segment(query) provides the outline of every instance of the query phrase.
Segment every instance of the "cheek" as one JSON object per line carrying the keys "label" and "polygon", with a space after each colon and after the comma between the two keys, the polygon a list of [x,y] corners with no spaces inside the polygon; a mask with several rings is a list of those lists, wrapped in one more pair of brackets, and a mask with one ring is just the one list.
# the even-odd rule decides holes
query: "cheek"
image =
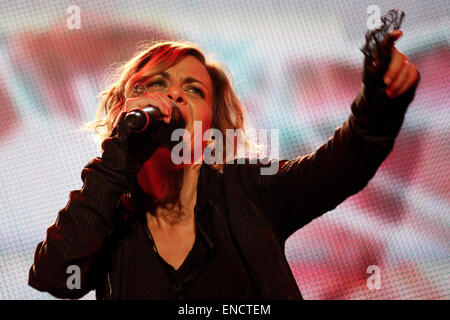
{"label": "cheek", "polygon": [[[205,132],[206,131],[211,128],[212,122],[212,111],[210,106],[209,108],[205,109],[205,112],[203,113],[202,126],[202,138]],[[206,142],[205,142],[203,143],[208,143]]]}
{"label": "cheek", "polygon": [[[191,153],[194,157],[194,155],[201,155],[206,147],[209,141],[203,141],[204,134],[207,130],[211,128],[212,120],[212,112],[211,108],[205,108],[197,109],[193,114],[193,119],[190,126],[186,129],[189,131],[191,138]],[[195,160],[193,158],[193,163]],[[193,122],[196,121],[196,123]]]}
{"label": "cheek", "polygon": [[203,132],[210,128],[212,123],[212,114],[211,110],[207,109],[209,110],[203,114],[203,118],[202,121],[204,128]]}
{"label": "cheek", "polygon": [[[206,106],[201,106],[194,109],[191,115],[192,119],[187,127],[187,129],[191,134],[192,137],[193,135],[195,130],[200,129],[201,127],[201,131],[202,137],[206,130],[210,129],[212,122],[212,108],[208,105]],[[197,124],[193,125],[196,120]]]}

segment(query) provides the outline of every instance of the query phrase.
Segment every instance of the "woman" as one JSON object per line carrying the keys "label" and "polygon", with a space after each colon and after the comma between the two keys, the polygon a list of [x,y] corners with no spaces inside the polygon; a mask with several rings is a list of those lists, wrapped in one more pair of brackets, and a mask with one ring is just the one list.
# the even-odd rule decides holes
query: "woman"
{"label": "woman", "polygon": [[[38,244],[28,283],[35,288],[61,298],[79,298],[95,288],[97,299],[302,299],[284,253],[284,244],[288,237],[311,220],[332,209],[365,186],[391,150],[402,123],[407,106],[413,98],[419,75],[417,70],[405,55],[392,48],[391,60],[383,79],[387,85],[385,92],[380,93],[365,65],[364,84],[351,106],[352,113],[347,121],[335,131],[334,136],[314,153],[279,163],[280,170],[274,175],[260,175],[261,163],[210,165],[197,163],[177,165],[170,159],[173,142],[168,138],[173,128],[173,113],[177,106],[186,123],[185,128],[192,137],[195,133],[193,121],[201,121],[202,135],[209,128],[219,129],[225,138],[225,130],[243,128],[244,112],[221,66],[207,60],[198,48],[188,43],[162,42],[145,49],[126,64],[117,83],[102,94],[99,114],[106,113],[106,120],[96,120],[93,127],[103,129],[102,157],[90,161],[82,171],[83,188],[71,192],[68,204],[59,213],[55,224],[48,228],[46,240]],[[164,123],[147,135],[132,133],[124,123],[125,112],[151,104],[162,112]],[[401,31],[392,31],[387,39],[391,42],[401,36]],[[75,277],[70,270],[79,270],[79,283]],[[191,143],[191,154],[199,154]],[[200,152],[207,146],[203,142]]]}

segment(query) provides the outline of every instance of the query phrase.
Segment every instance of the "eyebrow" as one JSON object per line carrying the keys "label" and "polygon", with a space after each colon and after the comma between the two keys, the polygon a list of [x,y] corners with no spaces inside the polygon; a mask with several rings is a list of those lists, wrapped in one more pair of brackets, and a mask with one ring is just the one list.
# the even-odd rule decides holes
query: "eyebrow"
{"label": "eyebrow", "polygon": [[[209,91],[206,85],[199,80],[195,78],[191,77],[186,77],[183,81],[184,83],[188,83],[187,84],[196,82],[201,84],[207,91]],[[154,76],[160,75],[161,76],[165,78],[170,79],[170,75],[167,72],[163,71],[153,75]]]}

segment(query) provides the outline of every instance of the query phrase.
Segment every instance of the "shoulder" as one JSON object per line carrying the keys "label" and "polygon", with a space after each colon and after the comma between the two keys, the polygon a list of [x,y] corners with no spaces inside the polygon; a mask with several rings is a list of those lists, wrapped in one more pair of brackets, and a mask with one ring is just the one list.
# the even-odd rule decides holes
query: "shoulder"
{"label": "shoulder", "polygon": [[264,185],[271,182],[283,172],[283,167],[286,161],[287,160],[270,159],[268,158],[260,159],[238,158],[224,164],[223,168],[224,180],[237,182],[247,187],[258,186]]}

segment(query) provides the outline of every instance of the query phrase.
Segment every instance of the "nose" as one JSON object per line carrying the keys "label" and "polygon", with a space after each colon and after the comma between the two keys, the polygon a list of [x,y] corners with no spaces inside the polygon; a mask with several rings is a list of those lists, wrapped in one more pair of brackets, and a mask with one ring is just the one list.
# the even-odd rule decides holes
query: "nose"
{"label": "nose", "polygon": [[177,103],[185,103],[186,101],[182,91],[174,86],[171,86],[167,92],[166,95],[167,93],[168,98],[176,102]]}

